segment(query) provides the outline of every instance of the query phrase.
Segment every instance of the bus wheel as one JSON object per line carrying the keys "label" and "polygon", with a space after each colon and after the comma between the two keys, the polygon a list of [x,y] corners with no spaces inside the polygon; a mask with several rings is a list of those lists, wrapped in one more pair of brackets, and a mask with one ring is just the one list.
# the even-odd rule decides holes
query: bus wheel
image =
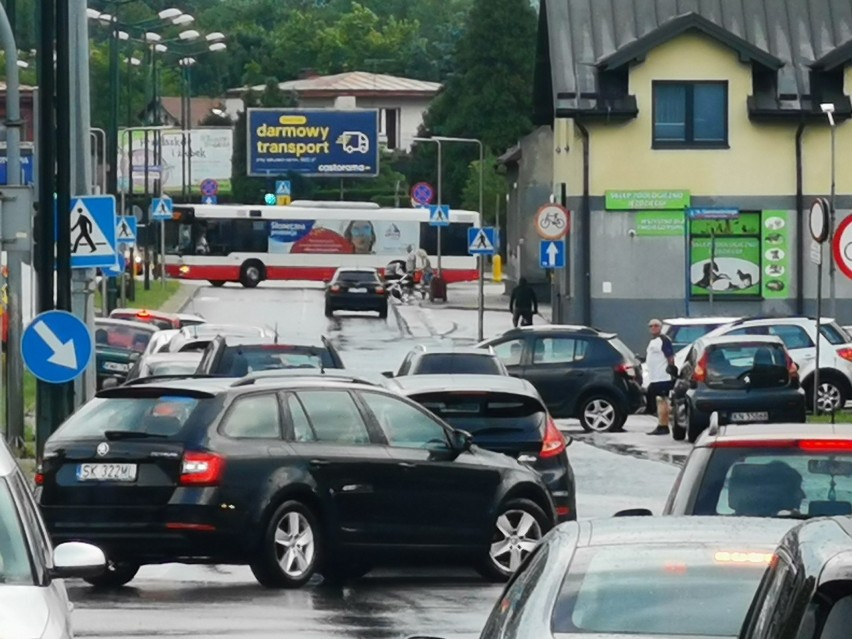
{"label": "bus wheel", "polygon": [[220,287],[224,286],[225,282],[226,281],[220,280],[209,280],[209,283],[214,287]]}
{"label": "bus wheel", "polygon": [[244,263],[241,269],[240,281],[243,286],[247,288],[254,288],[263,280],[264,272],[264,266],[258,261],[250,261],[245,263]]}

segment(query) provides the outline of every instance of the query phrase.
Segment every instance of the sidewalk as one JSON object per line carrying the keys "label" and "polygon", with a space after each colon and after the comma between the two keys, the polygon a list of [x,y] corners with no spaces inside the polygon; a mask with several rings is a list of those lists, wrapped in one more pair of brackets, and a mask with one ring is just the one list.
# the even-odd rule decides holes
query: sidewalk
{"label": "sidewalk", "polygon": [[159,310],[165,312],[174,313],[189,312],[184,310],[191,302],[193,298],[201,289],[202,285],[198,283],[191,283],[184,281],[179,281],[180,287],[177,292],[172,295],[162,306]]}
{"label": "sidewalk", "polygon": [[[447,303],[436,302],[433,307],[465,310],[478,310],[479,290],[479,282],[461,282],[448,285]],[[493,283],[487,274],[483,287],[484,291],[484,308],[488,311],[509,313],[509,295],[504,293],[505,283]],[[550,323],[552,316],[552,311],[550,303],[539,303],[539,314]]]}

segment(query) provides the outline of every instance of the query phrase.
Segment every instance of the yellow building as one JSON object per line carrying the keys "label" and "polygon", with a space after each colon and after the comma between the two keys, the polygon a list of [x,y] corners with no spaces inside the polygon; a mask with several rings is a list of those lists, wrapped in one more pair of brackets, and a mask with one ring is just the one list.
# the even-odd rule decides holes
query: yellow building
{"label": "yellow building", "polygon": [[[535,81],[536,124],[553,128],[553,193],[573,212],[563,289],[569,296],[560,318],[618,331],[637,347],[649,317],[815,313],[816,267],[812,261],[808,214],[814,199],[831,195],[831,126],[823,105],[831,104],[836,135],[837,180],[836,215],[838,227],[852,209],[852,173],[843,160],[852,145],[852,127],[844,123],[852,114],[852,0],[612,0],[542,0]],[[824,315],[835,313],[842,323],[852,323],[852,279],[831,265],[831,244],[823,247],[825,268]],[[525,227],[523,233],[535,242],[534,231]]]}

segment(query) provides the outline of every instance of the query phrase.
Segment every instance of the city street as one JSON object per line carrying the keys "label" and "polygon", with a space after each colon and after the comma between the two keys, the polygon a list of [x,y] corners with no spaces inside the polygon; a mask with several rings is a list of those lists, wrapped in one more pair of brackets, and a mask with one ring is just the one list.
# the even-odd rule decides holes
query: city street
{"label": "city street", "polygon": [[[300,591],[270,591],[259,586],[247,567],[165,565],[145,567],[129,586],[111,594],[97,593],[79,581],[70,585],[76,631],[79,637],[221,637],[365,638],[399,638],[418,633],[439,635],[449,639],[476,638],[500,591],[500,586],[486,583],[471,571],[377,571],[341,590],[311,583]],[[282,341],[299,336],[313,338],[325,333],[340,351],[346,366],[354,371],[375,373],[396,368],[407,351],[417,344],[437,344],[448,340],[467,345],[476,341],[477,311],[425,305],[394,306],[386,321],[367,314],[340,314],[330,321],[324,317],[322,286],[266,283],[253,290],[231,285],[223,288],[200,287],[185,311],[200,313],[210,322],[256,324],[278,330]],[[675,463],[689,450],[687,445],[643,435],[654,426],[652,418],[637,416],[629,419],[626,433],[587,436],[573,420],[559,422],[565,433],[577,438],[568,449],[578,485],[578,512],[581,518],[605,517],[627,507],[647,507],[659,513],[677,470]],[[486,337],[511,327],[511,318],[507,312],[486,311],[484,328]]]}

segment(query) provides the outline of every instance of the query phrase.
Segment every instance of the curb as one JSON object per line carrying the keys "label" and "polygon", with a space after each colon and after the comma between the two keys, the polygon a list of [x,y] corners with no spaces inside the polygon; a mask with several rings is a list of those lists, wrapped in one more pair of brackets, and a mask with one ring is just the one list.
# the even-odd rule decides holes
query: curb
{"label": "curb", "polygon": [[180,282],[180,287],[176,293],[163,304],[160,310],[164,312],[180,313],[185,312],[186,307],[189,306],[202,287],[198,286],[191,286]]}

